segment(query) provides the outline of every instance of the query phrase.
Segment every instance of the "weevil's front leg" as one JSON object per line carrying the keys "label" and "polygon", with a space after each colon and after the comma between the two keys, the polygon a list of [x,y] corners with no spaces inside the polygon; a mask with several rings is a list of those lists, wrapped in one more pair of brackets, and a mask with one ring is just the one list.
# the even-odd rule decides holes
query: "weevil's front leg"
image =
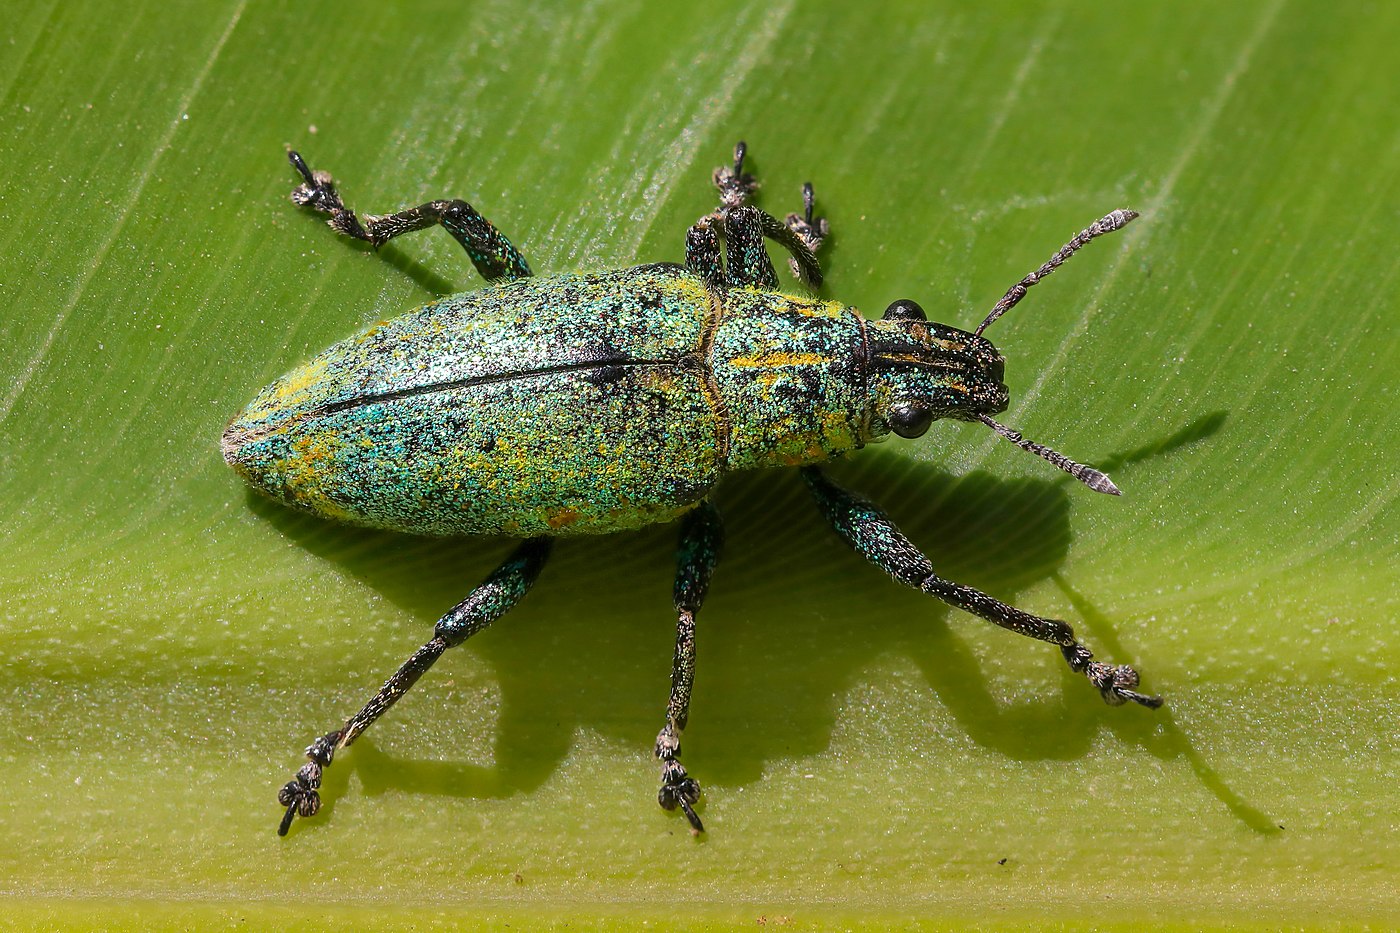
{"label": "weevil's front leg", "polygon": [[[777,289],[777,278],[763,242],[765,237],[779,244],[790,254],[789,264],[795,276],[813,288],[820,286],[822,279],[820,266],[810,245],[797,230],[784,224],[769,214],[753,206],[744,206],[728,213],[724,218],[724,231],[727,242],[728,276],[730,285]],[[820,245],[819,237],[814,241]]]}
{"label": "weevil's front leg", "polygon": [[289,161],[304,180],[290,195],[294,203],[331,215],[328,224],[341,234],[368,242],[376,247],[404,233],[441,225],[460,243],[479,272],[486,280],[523,278],[532,274],[527,262],[511,242],[469,204],[462,200],[435,200],[413,208],[382,216],[366,215],[363,222],[342,201],[329,174],[325,172],[312,172],[297,151],[288,151]]}
{"label": "weevil's front leg", "polygon": [[678,759],[681,752],[680,736],[687,723],[695,661],[695,617],[704,599],[722,542],[722,528],[717,511],[705,500],[684,518],[678,550],[674,600],[678,618],[666,723],[657,737],[655,755],[661,763],[662,784],[657,799],[664,809],[673,810],[680,806],[696,833],[705,829],[693,807],[700,797],[700,784],[690,777]]}
{"label": "weevil's front leg", "polygon": [[534,583],[551,550],[552,539],[541,537],[527,540],[480,585],[436,623],[434,637],[408,659],[363,708],[340,728],[317,739],[306,749],[308,761],[278,793],[279,803],[287,809],[277,831],[285,837],[295,816],[310,817],[320,809],[319,791],[323,769],[331,765],[335,752],[348,746],[408,691],[444,652],[492,623],[515,605]]}
{"label": "weevil's front leg", "polygon": [[932,562],[909,541],[880,509],[836,485],[816,467],[803,468],[803,475],[832,526],[857,552],[900,582],[1010,630],[1058,645],[1072,670],[1083,674],[1099,689],[1106,702],[1116,706],[1130,700],[1155,709],[1162,704],[1162,698],[1135,692],[1140,677],[1132,667],[1094,662],[1092,653],[1075,639],[1072,628],[1062,621],[1039,617],[1007,605],[978,590],[942,579],[933,572]]}

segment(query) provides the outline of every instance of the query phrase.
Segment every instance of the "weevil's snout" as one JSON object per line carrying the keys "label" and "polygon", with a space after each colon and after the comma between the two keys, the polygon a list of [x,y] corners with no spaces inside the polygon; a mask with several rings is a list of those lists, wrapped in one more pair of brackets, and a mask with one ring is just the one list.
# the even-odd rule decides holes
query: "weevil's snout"
{"label": "weevil's snout", "polygon": [[1004,383],[1004,358],[987,339],[950,326],[928,321],[922,307],[908,299],[892,303],[880,320],[867,322],[867,364],[872,396],[871,435],[877,436],[890,431],[907,438],[922,436],[934,420],[948,418],[970,421],[1005,411],[1010,396]]}

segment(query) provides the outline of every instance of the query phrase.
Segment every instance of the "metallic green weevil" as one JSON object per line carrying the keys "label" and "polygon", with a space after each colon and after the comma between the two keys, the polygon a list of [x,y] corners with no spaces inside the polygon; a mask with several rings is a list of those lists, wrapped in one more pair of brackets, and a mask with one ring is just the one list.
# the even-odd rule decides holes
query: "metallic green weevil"
{"label": "metallic green weevil", "polygon": [[436,623],[433,637],[403,664],[359,713],[307,747],[308,760],[278,794],[284,836],[295,818],[316,814],[323,769],[415,683],[442,654],[511,610],[535,582],[556,535],[597,534],[681,520],[674,599],[677,622],[669,701],[654,752],[661,765],[660,805],[682,810],[697,833],[700,787],[679,760],[694,674],[695,622],[722,545],[721,521],[707,496],[727,472],[765,467],[797,466],[832,526],[857,552],[896,580],[1010,630],[1057,645],[1073,671],[1084,674],[1109,702],[1160,706],[1160,698],[1139,693],[1134,669],[1095,661],[1066,623],[1028,614],[967,586],[946,581],[882,511],[832,482],[816,464],[888,436],[919,437],[939,417],[980,422],[1103,493],[1119,493],[1106,475],[1029,441],[992,419],[1008,407],[1003,358],[982,332],[1086,242],[1128,224],[1137,214],[1117,209],[1088,227],[1008,291],[973,333],[930,321],[915,301],[895,301],[878,320],[836,302],[782,293],[763,241],[768,237],[789,252],[792,271],[812,289],[822,280],[815,255],[830,227],[813,213],[813,188],[804,185],[804,212],[779,220],[748,203],[758,183],[743,171],[745,146],[739,143],[732,164],[713,173],[721,205],[688,229],[684,263],[537,278],[509,240],[466,202],[442,200],[363,221],[344,205],[328,173],[313,172],[295,151],[288,156],[303,182],[291,193],[294,203],[325,214],[336,232],[378,246],[401,234],[441,224],[461,245],[489,285],[372,325],[289,373],[261,392],[228,426],[221,441],[224,458],[251,486],[296,508],[339,521],[420,535],[508,534],[524,540],[507,560]]}

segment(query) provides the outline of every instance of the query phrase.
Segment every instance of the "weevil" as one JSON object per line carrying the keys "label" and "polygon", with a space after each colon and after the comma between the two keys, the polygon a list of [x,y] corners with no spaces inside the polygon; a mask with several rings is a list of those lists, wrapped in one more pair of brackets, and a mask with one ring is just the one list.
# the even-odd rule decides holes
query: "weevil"
{"label": "weevil", "polygon": [[253,487],[294,507],[333,520],[424,536],[503,535],[524,539],[511,555],[436,624],[432,635],[358,712],[306,748],[307,761],[278,793],[283,836],[296,818],[315,815],[324,768],[410,689],[438,658],[512,609],[535,583],[557,536],[606,533],[679,520],[680,532],[673,600],[677,624],[669,696],[654,752],[662,773],[658,801],[665,810],[680,809],[698,834],[700,786],[680,760],[695,670],[696,621],[720,553],[723,529],[709,495],[727,472],[796,466],[831,526],[856,552],[898,581],[1012,631],[1057,645],[1072,671],[1085,675],[1109,704],[1161,705],[1161,698],[1140,693],[1134,668],[1096,661],[1067,623],[1026,613],[975,589],[945,580],[882,510],[832,481],[818,464],[893,435],[917,439],[939,418],[977,421],[1104,494],[1120,493],[1105,474],[1024,439],[992,418],[1008,407],[1003,357],[982,333],[1079,248],[1138,216],[1115,209],[1073,237],[1044,264],[1010,288],[973,332],[930,321],[915,300],[897,299],[876,320],[838,302],[782,292],[764,240],[784,248],[794,275],[814,293],[823,279],[816,255],[831,227],[814,213],[814,188],[804,184],[802,211],[779,220],[750,203],[758,184],[744,169],[745,144],[712,176],[721,203],[687,230],[684,264],[659,263],[612,271],[535,277],[521,252],[465,200],[436,200],[388,215],[359,217],[344,204],[329,174],[313,171],[295,150],[287,154],[301,180],[290,196],[296,204],[325,215],[335,232],[377,247],[405,233],[441,225],[463,247],[488,287],[446,297],[360,331],[269,385],[225,428],[223,458]]}

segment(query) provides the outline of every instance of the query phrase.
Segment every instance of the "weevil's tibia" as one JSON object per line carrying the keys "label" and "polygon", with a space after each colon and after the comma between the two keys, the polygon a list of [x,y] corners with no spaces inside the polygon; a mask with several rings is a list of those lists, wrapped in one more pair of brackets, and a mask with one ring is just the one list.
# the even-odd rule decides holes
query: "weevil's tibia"
{"label": "weevil's tibia", "polygon": [[461,244],[480,273],[487,280],[523,278],[532,274],[526,260],[508,239],[468,203],[462,200],[436,200],[388,215],[365,215],[363,222],[343,203],[328,172],[312,172],[298,152],[288,151],[289,160],[304,182],[292,191],[291,198],[294,203],[330,215],[328,224],[340,234],[368,242],[377,247],[402,234],[441,225]]}
{"label": "weevil's tibia", "polygon": [[1133,210],[1120,209],[1111,212],[1078,233],[1045,263],[1009,289],[993,308],[974,333],[979,336],[995,321],[1024,298],[1029,288],[1051,273],[1080,248],[1093,239],[1110,232],[1120,229],[1140,215]]}
{"label": "weevil's tibia", "polygon": [[434,637],[407,660],[361,710],[340,728],[317,739],[305,750],[308,761],[279,792],[278,801],[286,810],[277,832],[285,837],[295,816],[310,817],[319,810],[323,768],[330,766],[337,751],[348,746],[408,691],[448,648],[454,647],[493,622],[516,605],[534,583],[551,550],[553,539],[541,537],[526,540],[480,585],[436,623]]}
{"label": "weevil's tibia", "polygon": [[704,826],[693,808],[700,796],[700,784],[691,777],[678,759],[681,753],[680,736],[687,723],[695,665],[695,618],[703,602],[722,544],[722,528],[717,511],[706,499],[683,519],[677,556],[677,574],[674,587],[674,602],[678,617],[666,721],[656,740],[655,755],[661,763],[662,784],[657,800],[665,810],[682,809],[695,832],[704,832]]}
{"label": "weevil's tibia", "polygon": [[1059,646],[1073,672],[1084,674],[1112,706],[1132,701],[1154,709],[1162,704],[1162,698],[1136,692],[1140,677],[1133,668],[1094,661],[1092,652],[1076,640],[1072,628],[1063,621],[1039,617],[1012,607],[976,589],[944,580],[935,574],[930,560],[911,543],[880,508],[838,486],[813,466],[801,471],[829,522],[842,538],[866,559],[902,583],[1012,631]]}

